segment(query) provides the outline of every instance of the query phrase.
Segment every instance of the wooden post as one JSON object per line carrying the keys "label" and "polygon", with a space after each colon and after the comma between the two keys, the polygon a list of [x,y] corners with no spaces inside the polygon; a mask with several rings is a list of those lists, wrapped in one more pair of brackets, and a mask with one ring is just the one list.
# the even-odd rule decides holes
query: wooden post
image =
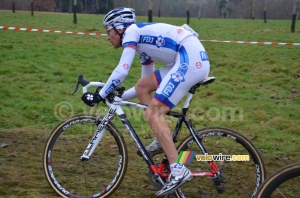
{"label": "wooden post", "polygon": [[256,4],[255,6],[255,0],[252,1],[251,15],[252,20],[255,20],[255,8]]}
{"label": "wooden post", "polygon": [[15,12],[15,2],[13,0],[12,5],[12,10],[14,14]]}
{"label": "wooden post", "polygon": [[153,22],[152,15],[153,4],[153,0],[148,0],[149,7],[148,12],[148,22]]}
{"label": "wooden post", "polygon": [[190,18],[189,5],[189,0],[186,0],[186,14],[187,20],[187,24],[189,24]]}
{"label": "wooden post", "polygon": [[30,2],[31,6],[31,16],[34,16],[33,5],[33,1],[31,0],[31,4]]}
{"label": "wooden post", "polygon": [[296,24],[297,12],[297,0],[293,0],[293,4],[292,19],[291,32],[294,33],[295,31]]}
{"label": "wooden post", "polygon": [[263,5],[264,9],[263,15],[264,17],[264,23],[267,23],[267,5],[268,1],[267,3],[268,0],[262,0]]}
{"label": "wooden post", "polygon": [[161,10],[162,0],[159,0],[159,4],[158,17],[162,16],[161,15]]}
{"label": "wooden post", "polygon": [[77,19],[76,12],[77,4],[77,0],[74,0],[73,9],[73,24],[77,24]]}
{"label": "wooden post", "polygon": [[202,4],[201,0],[199,0],[199,6],[198,19],[201,19],[201,2]]}

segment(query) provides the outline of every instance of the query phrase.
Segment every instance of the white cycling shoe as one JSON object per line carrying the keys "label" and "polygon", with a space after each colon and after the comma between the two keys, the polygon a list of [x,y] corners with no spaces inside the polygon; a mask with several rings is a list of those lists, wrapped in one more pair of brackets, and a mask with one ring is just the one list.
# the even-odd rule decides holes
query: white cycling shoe
{"label": "white cycling shoe", "polygon": [[163,196],[169,194],[173,192],[182,185],[187,182],[192,180],[192,176],[193,178],[191,171],[185,167],[184,166],[182,172],[180,175],[170,174],[168,179],[167,180],[165,184],[162,188],[161,190],[156,193],[156,196]]}

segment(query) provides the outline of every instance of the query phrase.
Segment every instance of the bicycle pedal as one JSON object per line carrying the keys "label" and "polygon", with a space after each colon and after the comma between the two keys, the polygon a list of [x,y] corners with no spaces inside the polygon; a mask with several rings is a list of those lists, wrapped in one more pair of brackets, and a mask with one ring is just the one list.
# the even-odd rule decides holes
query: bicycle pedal
{"label": "bicycle pedal", "polygon": [[151,186],[153,186],[156,190],[160,190],[162,188],[162,184],[160,184],[160,182],[156,180],[156,179],[150,169],[148,172],[148,180]]}

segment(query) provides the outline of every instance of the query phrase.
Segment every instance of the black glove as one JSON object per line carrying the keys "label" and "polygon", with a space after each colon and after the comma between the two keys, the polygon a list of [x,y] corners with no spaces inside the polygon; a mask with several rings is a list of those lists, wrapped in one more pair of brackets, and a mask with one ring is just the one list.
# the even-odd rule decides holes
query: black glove
{"label": "black glove", "polygon": [[98,94],[100,93],[96,93],[86,92],[87,93],[83,94],[81,98],[84,103],[87,104],[87,105],[92,107],[98,104],[100,102],[105,100]]}

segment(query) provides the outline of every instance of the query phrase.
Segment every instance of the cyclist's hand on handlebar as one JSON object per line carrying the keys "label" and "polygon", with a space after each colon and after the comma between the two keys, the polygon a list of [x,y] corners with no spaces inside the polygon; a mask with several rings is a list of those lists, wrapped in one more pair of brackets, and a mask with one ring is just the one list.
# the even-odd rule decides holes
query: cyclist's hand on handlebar
{"label": "cyclist's hand on handlebar", "polygon": [[98,94],[100,93],[95,93],[87,92],[83,94],[81,98],[84,103],[87,104],[87,105],[92,107],[98,104],[100,102],[105,100]]}

